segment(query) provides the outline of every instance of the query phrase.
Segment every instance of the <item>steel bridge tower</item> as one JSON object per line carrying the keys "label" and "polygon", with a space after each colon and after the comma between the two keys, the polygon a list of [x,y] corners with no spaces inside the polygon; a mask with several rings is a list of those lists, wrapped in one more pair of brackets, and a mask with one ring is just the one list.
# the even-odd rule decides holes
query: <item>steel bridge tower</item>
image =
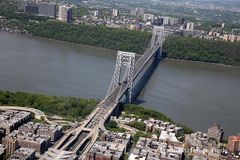
{"label": "steel bridge tower", "polygon": [[152,33],[152,37],[156,37],[154,38],[152,38],[151,43],[151,44],[155,46],[159,46],[158,50],[155,52],[157,52],[156,57],[156,59],[160,60],[162,56],[163,44],[165,40],[165,30],[164,26],[154,26]]}
{"label": "steel bridge tower", "polygon": [[122,85],[127,85],[127,89],[126,94],[127,102],[131,103],[132,97],[133,81],[134,77],[135,57],[135,53],[129,52],[118,51],[117,56],[116,64],[114,74],[109,88],[106,97],[112,93],[112,92],[117,86]]}

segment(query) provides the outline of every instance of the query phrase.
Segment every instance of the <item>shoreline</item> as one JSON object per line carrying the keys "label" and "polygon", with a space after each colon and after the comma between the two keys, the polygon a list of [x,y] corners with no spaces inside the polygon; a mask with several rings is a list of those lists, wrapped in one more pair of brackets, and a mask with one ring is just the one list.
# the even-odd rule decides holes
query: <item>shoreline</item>
{"label": "shoreline", "polygon": [[186,62],[190,63],[201,64],[205,64],[217,66],[231,68],[240,68],[240,66],[232,65],[228,65],[220,63],[213,63],[209,62],[197,61],[189,60],[179,59],[169,58],[168,57],[164,58],[164,59],[172,61]]}
{"label": "shoreline", "polygon": [[[92,99],[79,97],[65,96],[58,96],[42,94],[37,93],[17,91],[3,90],[0,89],[0,95],[9,94],[14,97],[17,98],[19,98],[19,96],[30,96],[28,97],[34,96],[38,98],[42,96],[43,96],[47,99],[48,98],[56,98],[64,100],[71,98],[73,98],[77,100],[87,100],[89,104],[91,101],[95,101],[92,103],[96,103],[92,109],[90,113],[91,114],[95,109],[100,101],[99,101],[96,99]],[[17,105],[18,102],[11,103],[8,99],[7,103],[4,103],[0,105],[0,111],[2,107],[3,108],[7,108],[8,107],[12,109],[21,110],[25,110],[30,112],[39,113],[36,111],[40,111],[39,115],[37,116],[41,116],[39,119],[43,116],[44,117],[46,121],[50,122],[47,118],[48,116],[52,116],[49,112],[38,106],[33,106],[27,103],[30,101],[24,102],[28,104],[27,105],[21,106]],[[160,115],[163,119],[160,118],[159,120],[161,120],[165,119],[164,121],[173,123],[174,124],[178,125],[184,128],[186,132],[194,132],[194,130],[184,124],[177,123],[177,122],[172,120],[171,118],[164,114],[162,112],[155,109],[150,109],[146,106],[133,104],[122,104],[122,107],[127,106],[132,106],[139,109],[143,108],[144,110],[149,112],[153,111],[154,112],[158,115]],[[65,117],[63,115],[59,114],[55,114],[55,115],[63,117],[66,119],[70,117]],[[75,119],[82,118],[84,117],[77,116],[75,117],[71,117],[71,118]],[[41,100],[40,103],[46,102],[45,100]],[[57,105],[57,103],[55,107],[59,107]],[[86,115],[87,116],[90,114]]]}
{"label": "shoreline", "polygon": [[[114,53],[114,54],[118,51],[114,50],[113,50],[105,48],[94,46],[83,44],[77,43],[66,41],[56,39],[43,37],[39,36],[35,36],[29,33],[13,32],[8,31],[4,30],[0,30],[0,32],[3,32],[11,34],[23,35],[29,37],[43,39],[43,40],[46,39],[51,41],[55,41],[65,43],[76,45],[84,47],[86,47],[95,49],[99,49]],[[136,55],[140,55],[142,54],[138,54]]]}
{"label": "shoreline", "polygon": [[[79,46],[91,48],[95,49],[99,49],[107,51],[111,53],[112,54],[117,54],[117,50],[113,50],[106,48],[100,47],[89,45],[77,43],[61,40],[56,39],[52,38],[48,38],[39,36],[35,36],[29,33],[13,32],[11,32],[7,30],[0,30],[0,32],[4,32],[12,34],[17,34],[26,36],[34,38],[46,39],[48,40],[62,42]],[[240,66],[234,65],[229,65],[221,63],[216,63],[200,61],[188,60],[182,59],[178,59],[166,57],[167,58],[163,58],[163,60],[165,59],[167,60],[183,62],[188,62],[200,64],[205,64],[218,66],[232,68],[240,68]],[[140,56],[143,54],[136,53],[136,56]]]}

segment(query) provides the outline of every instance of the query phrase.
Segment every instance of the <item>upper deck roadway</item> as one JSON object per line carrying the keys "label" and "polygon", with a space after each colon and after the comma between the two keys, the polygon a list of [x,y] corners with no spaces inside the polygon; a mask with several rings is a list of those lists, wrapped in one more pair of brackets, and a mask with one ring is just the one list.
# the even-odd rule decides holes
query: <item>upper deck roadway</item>
{"label": "upper deck roadway", "polygon": [[[45,160],[56,160],[56,158],[62,160],[67,160],[67,159],[71,160],[75,158],[78,151],[81,150],[81,153],[79,159],[83,160],[86,158],[86,154],[92,146],[97,139],[100,130],[105,130],[104,124],[111,114],[116,107],[120,100],[127,90],[129,88],[125,82],[126,78],[125,76],[122,81],[124,83],[120,83],[114,88],[112,92],[105,97],[97,106],[95,110],[86,118],[81,126],[65,134],[56,145],[49,149],[47,153],[40,159]],[[154,34],[148,47],[144,54],[138,59],[135,65],[134,80],[137,78],[140,73],[150,60],[155,54],[157,52],[161,49],[164,38],[164,32],[160,32],[160,34]]]}

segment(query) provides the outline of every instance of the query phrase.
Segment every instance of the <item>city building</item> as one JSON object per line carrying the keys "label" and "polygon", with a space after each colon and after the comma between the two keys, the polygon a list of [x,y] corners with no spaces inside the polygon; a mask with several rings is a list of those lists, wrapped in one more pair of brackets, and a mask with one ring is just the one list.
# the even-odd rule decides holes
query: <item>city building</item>
{"label": "city building", "polygon": [[98,17],[99,15],[99,11],[94,11],[94,17]]}
{"label": "city building", "polygon": [[213,144],[208,141],[208,137],[207,133],[198,132],[194,132],[196,133],[189,134],[185,136],[185,145],[184,143],[185,148],[189,150],[189,155],[193,156],[193,159],[198,160],[199,158],[202,160],[216,160],[220,159],[221,150],[219,149],[218,149],[217,145]]}
{"label": "city building", "polygon": [[224,28],[225,27],[225,23],[222,23],[221,28]]}
{"label": "city building", "polygon": [[140,137],[136,145],[132,150],[128,159],[129,160],[137,160],[135,159],[143,160],[182,160],[184,156],[184,152],[183,145],[181,146],[172,146],[168,141],[164,142],[160,142],[154,138],[146,138]]}
{"label": "city building", "polygon": [[10,134],[9,133],[16,129],[24,123],[30,120],[31,118],[31,114],[30,112],[20,111],[7,110],[7,111],[1,113],[0,116],[0,132],[5,134],[4,135]]}
{"label": "city building", "polygon": [[24,132],[19,131],[15,130],[2,139],[2,142],[3,146],[6,146],[6,153],[8,154],[12,154],[16,149],[20,147],[29,148],[36,150],[37,154],[41,154],[45,152],[50,146],[50,137],[48,136],[37,135],[35,134]]}
{"label": "city building", "polygon": [[224,34],[223,36],[223,40],[226,41],[234,42],[239,41],[240,41],[240,36],[235,35],[231,34]]}
{"label": "city building", "polygon": [[228,139],[228,147],[227,147],[229,151],[229,152],[233,153],[234,152],[240,152],[240,136],[230,136]]}
{"label": "city building", "polygon": [[10,155],[13,154],[16,149],[20,147],[19,146],[17,139],[16,139],[12,137],[7,138],[9,139],[4,139],[3,137],[2,141],[3,145],[6,149],[6,155]]}
{"label": "city building", "polygon": [[194,23],[188,22],[186,28],[186,30],[190,30],[193,31],[194,29]]}
{"label": "city building", "polygon": [[143,15],[143,19],[145,22],[149,21],[153,21],[154,19],[154,15],[152,14],[145,14]]}
{"label": "city building", "polygon": [[165,131],[161,131],[160,135],[158,140],[160,141],[158,142],[167,143],[171,145],[171,146],[178,147],[182,147],[183,145],[183,143],[178,140],[175,133],[173,133]]}
{"label": "city building", "polygon": [[130,15],[135,16],[144,16],[145,13],[145,9],[143,8],[135,8],[130,10]]}
{"label": "city building", "polygon": [[72,8],[64,5],[60,5],[62,6],[59,6],[59,15],[58,19],[65,22],[70,22],[72,19]]}
{"label": "city building", "polygon": [[240,36],[237,36],[237,41],[240,41]]}
{"label": "city building", "polygon": [[169,25],[170,23],[170,17],[166,16],[160,16],[159,19],[160,17],[163,21],[163,25]]}
{"label": "city building", "polygon": [[178,18],[176,18],[170,17],[169,20],[169,24],[172,25],[178,24]]}
{"label": "city building", "polygon": [[107,131],[103,133],[103,135],[98,139],[100,140],[96,141],[90,150],[87,154],[87,160],[97,160],[101,159],[108,160],[122,160],[127,149],[129,145],[131,140],[131,135],[129,134],[123,133],[119,133]]}
{"label": "city building", "polygon": [[35,155],[35,151],[34,149],[26,148],[21,148],[17,149],[11,156],[10,159],[13,160],[34,160],[36,159]]}
{"label": "city building", "polygon": [[25,8],[25,12],[27,13],[38,14],[39,12],[39,6],[38,5],[34,5],[30,4],[32,5],[26,5]]}
{"label": "city building", "polygon": [[0,159],[3,159],[5,153],[5,149],[1,143],[0,145]]}
{"label": "city building", "polygon": [[56,3],[50,2],[39,2],[39,15],[44,16],[55,18],[56,18]]}
{"label": "city building", "polygon": [[47,136],[51,137],[51,141],[53,142],[59,139],[63,134],[63,127],[60,125],[53,125],[43,124],[30,122],[25,124],[24,123],[21,127],[20,126],[18,130],[24,132],[32,133],[33,134]]}
{"label": "city building", "polygon": [[223,37],[224,42],[225,41],[229,41],[229,34],[224,34]]}
{"label": "city building", "polygon": [[184,130],[183,128],[170,123],[171,122],[166,122],[159,120],[158,120],[151,118],[147,119],[149,120],[144,120],[135,118],[121,117],[121,116],[117,118],[118,117],[112,116],[111,115],[111,120],[117,122],[119,124],[125,124],[127,125],[132,122],[142,122],[144,123],[146,127],[145,130],[146,132],[161,133],[163,131],[170,132],[168,133],[173,133],[178,137],[184,136]]}
{"label": "city building", "polygon": [[219,124],[215,123],[208,129],[207,135],[208,133],[208,140],[216,140],[218,143],[223,141],[223,134],[224,134],[223,130],[220,126]]}
{"label": "city building", "polygon": [[59,125],[52,125],[43,124],[39,125],[39,126],[37,130],[37,133],[35,134],[39,135],[43,135],[51,137],[51,141],[53,142],[59,139],[63,134],[63,127]]}
{"label": "city building", "polygon": [[155,18],[153,22],[153,25],[158,26],[162,26],[163,24],[163,18],[158,18],[160,17],[156,18]]}
{"label": "city building", "polygon": [[143,8],[136,8],[136,15],[139,16],[143,16],[145,13],[145,9]]}
{"label": "city building", "polygon": [[183,25],[185,21],[185,18],[179,18],[178,20],[178,24]]}
{"label": "city building", "polygon": [[118,17],[119,15],[119,9],[113,9],[112,16],[114,17]]}
{"label": "city building", "polygon": [[135,16],[137,15],[136,7],[135,9],[131,9],[130,11],[130,15]]}
{"label": "city building", "polygon": [[85,160],[98,160],[102,159],[107,160],[122,160],[124,155],[124,151],[125,149],[123,144],[119,144],[111,142],[101,141],[96,141],[90,150],[87,155],[87,159]]}
{"label": "city building", "polygon": [[132,24],[129,26],[129,30],[140,30],[142,28],[138,25]]}
{"label": "city building", "polygon": [[229,38],[230,42],[235,42],[237,40],[237,36],[235,35],[229,35]]}
{"label": "city building", "polygon": [[18,10],[26,12],[25,11],[26,7],[29,3],[29,1],[27,0],[18,0]]}
{"label": "city building", "polygon": [[35,134],[36,134],[37,128],[38,130],[38,125],[32,122],[27,122],[29,123],[24,124],[18,128],[19,131],[24,132]]}
{"label": "city building", "polygon": [[131,141],[131,134],[126,133],[122,133],[107,131],[101,136],[100,140],[104,141],[117,143],[120,144],[124,144],[124,146],[125,152],[127,148]]}
{"label": "city building", "polygon": [[199,132],[194,132],[196,133],[189,134],[185,136],[185,144],[186,148],[191,148],[191,147],[199,150],[199,148],[203,148],[208,145],[208,140],[207,133]]}

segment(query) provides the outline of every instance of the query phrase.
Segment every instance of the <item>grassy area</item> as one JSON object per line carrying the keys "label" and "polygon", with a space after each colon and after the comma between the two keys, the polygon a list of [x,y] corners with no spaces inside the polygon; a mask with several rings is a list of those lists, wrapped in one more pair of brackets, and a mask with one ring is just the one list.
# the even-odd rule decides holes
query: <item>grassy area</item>
{"label": "grassy area", "polygon": [[133,117],[140,118],[144,120],[146,120],[150,118],[153,118],[158,119],[164,121],[172,122],[172,120],[163,114],[154,110],[145,108],[145,107],[137,105],[132,104],[128,104],[123,106],[123,110],[128,116],[132,114],[135,115],[131,117]]}
{"label": "grassy area", "polygon": [[140,122],[135,121],[128,123],[128,125],[137,129],[141,131],[145,131],[146,127],[146,124],[144,122]]}
{"label": "grassy area", "polygon": [[127,130],[118,126],[118,124],[114,121],[110,121],[105,124],[106,129],[114,132],[126,132]]}
{"label": "grassy area", "polygon": [[33,94],[20,92],[16,92],[0,91],[0,105],[13,106],[30,107],[38,109],[42,111],[46,114],[51,116],[52,115],[58,115],[70,120],[81,120],[83,119],[92,112],[97,104],[97,100],[89,100],[80,98],[70,97],[65,97],[49,96],[37,94]]}

